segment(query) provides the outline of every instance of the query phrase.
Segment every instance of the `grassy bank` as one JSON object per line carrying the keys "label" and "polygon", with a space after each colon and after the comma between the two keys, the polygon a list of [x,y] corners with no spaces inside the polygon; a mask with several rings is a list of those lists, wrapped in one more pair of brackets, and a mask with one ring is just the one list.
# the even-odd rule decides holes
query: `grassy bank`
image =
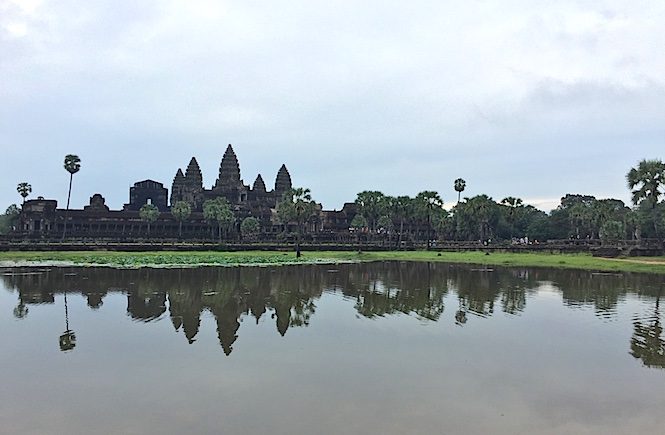
{"label": "grassy bank", "polygon": [[300,259],[295,258],[294,253],[257,251],[235,252],[144,252],[140,253],[101,251],[99,252],[0,252],[0,266],[5,267],[36,266],[104,266],[126,268],[149,267],[191,267],[211,265],[227,266],[238,265],[268,265],[314,263],[329,263],[355,261],[381,261],[385,260],[406,261],[430,261],[474,264],[490,266],[519,266],[564,268],[614,272],[637,272],[665,274],[665,257],[649,258],[610,259],[596,258],[586,254],[498,253],[486,255],[482,252],[445,252],[441,253],[422,251],[366,252],[304,252]]}

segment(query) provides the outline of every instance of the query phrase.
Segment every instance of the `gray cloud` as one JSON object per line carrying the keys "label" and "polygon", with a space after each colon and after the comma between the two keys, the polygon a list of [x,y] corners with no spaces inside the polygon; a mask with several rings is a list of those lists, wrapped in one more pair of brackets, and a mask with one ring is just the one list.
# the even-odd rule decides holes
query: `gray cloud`
{"label": "gray cloud", "polygon": [[453,200],[452,180],[460,176],[468,180],[468,194],[487,193],[498,199],[509,194],[546,203],[572,191],[628,199],[623,176],[640,158],[663,158],[665,78],[664,4],[648,1],[550,1],[402,2],[223,1],[85,2],[15,0],[0,2],[0,146],[10,166],[4,173],[0,204],[16,203],[15,183],[31,181],[35,195],[65,199],[67,174],[60,165],[65,153],[79,153],[84,163],[74,188],[73,205],[81,207],[94,192],[102,192],[113,208],[126,202],[128,187],[138,179],[153,178],[170,185],[174,172],[194,155],[201,161],[205,184],[213,184],[226,143],[234,143],[246,183],[260,171],[269,184],[282,162],[288,164],[296,184],[311,187],[316,198],[330,208],[338,208],[362,189],[379,189],[391,194],[414,194],[423,189],[439,190],[445,199]]}

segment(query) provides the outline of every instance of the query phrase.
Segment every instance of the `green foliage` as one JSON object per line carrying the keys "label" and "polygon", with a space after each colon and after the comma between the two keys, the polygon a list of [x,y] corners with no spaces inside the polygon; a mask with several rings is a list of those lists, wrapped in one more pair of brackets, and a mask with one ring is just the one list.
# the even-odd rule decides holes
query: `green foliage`
{"label": "green foliage", "polygon": [[203,205],[203,210],[204,218],[211,224],[216,223],[218,227],[218,237],[221,242],[222,231],[223,229],[227,233],[235,222],[235,217],[231,208],[227,200],[223,197],[219,197],[214,199],[205,201]]}
{"label": "green foliage", "polygon": [[644,201],[638,206],[634,212],[636,217],[638,232],[642,238],[656,238],[662,236],[662,229],[665,228],[665,202],[661,202],[652,207],[650,203]]}
{"label": "green foliage", "polygon": [[240,229],[243,237],[247,237],[251,238],[259,234],[261,227],[259,220],[256,218],[251,216],[245,218],[241,223]]}
{"label": "green foliage", "polygon": [[556,235],[552,228],[550,218],[548,218],[547,214],[541,211],[538,211],[533,214],[531,218],[527,223],[526,229],[524,234],[531,240],[545,241],[549,239],[554,239]]}
{"label": "green foliage", "polygon": [[158,219],[159,215],[159,211],[157,207],[153,204],[144,204],[139,211],[139,215],[141,219],[149,223],[154,223]]}
{"label": "green foliage", "polygon": [[177,201],[171,208],[171,212],[174,217],[178,222],[182,222],[186,220],[190,217],[191,213],[191,206],[188,202],[184,201]]}
{"label": "green foliage", "polygon": [[366,218],[361,214],[356,214],[352,220],[350,224],[351,228],[355,229],[356,230],[360,230],[368,227],[368,222]]}
{"label": "green foliage", "polygon": [[20,214],[20,210],[16,204],[11,204],[6,210],[4,214],[0,215],[0,234],[5,235],[12,231],[17,225]]}
{"label": "green foliage", "polygon": [[383,215],[378,219],[377,224],[377,229],[387,233],[391,233],[394,229],[394,226],[393,221],[391,217],[387,215]]}
{"label": "green foliage", "polygon": [[177,201],[171,208],[171,212],[174,217],[179,224],[179,236],[182,236],[182,223],[190,217],[191,213],[191,206],[188,202],[184,201]]}
{"label": "green foliage", "polygon": [[364,216],[365,216],[372,230],[375,231],[378,218],[388,210],[388,199],[381,191],[364,191],[359,193],[358,193],[355,202],[358,208],[358,212]]}
{"label": "green foliage", "polygon": [[316,210],[316,204],[312,199],[310,190],[306,188],[292,188],[284,194],[277,206],[277,214],[280,221],[286,229],[289,223],[296,223],[298,234],[302,233],[304,224],[312,217]]}
{"label": "green foliage", "polygon": [[413,201],[415,216],[419,218],[425,222],[428,230],[427,239],[428,240],[432,238],[433,222],[433,217],[440,214],[443,209],[443,201],[437,192],[433,191],[424,191],[417,194]]}
{"label": "green foliage", "polygon": [[622,222],[614,220],[609,220],[604,223],[600,229],[599,233],[600,237],[603,242],[611,242],[625,238],[625,230],[624,225]]}
{"label": "green foliage", "polygon": [[144,204],[139,211],[139,215],[141,219],[147,222],[148,226],[148,235],[150,232],[151,224],[155,222],[158,218],[160,213],[157,207],[153,204]]}
{"label": "green foliage", "polygon": [[[123,268],[134,268],[165,265],[181,266],[231,265],[307,263],[333,263],[341,261],[360,261],[356,251],[316,252],[299,259],[282,252],[249,251],[243,252],[146,252],[140,253],[107,251],[105,252],[0,252],[0,259],[5,265],[14,262],[29,262],[36,266],[47,264],[52,261],[65,262],[75,265],[107,265]],[[484,252],[444,252],[440,253],[421,251],[393,251],[389,252],[364,252],[361,261],[416,261],[462,263],[488,265],[550,267],[565,269],[575,269],[605,271],[627,271],[665,274],[665,264],[658,263],[618,261],[611,259],[596,258],[586,254],[572,255],[568,254],[512,253],[494,253],[487,257]]]}
{"label": "green foliage", "polygon": [[458,204],[454,209],[454,214],[456,222],[456,235],[458,240],[485,240],[494,236],[500,216],[499,206],[491,198],[486,195],[479,195]]}

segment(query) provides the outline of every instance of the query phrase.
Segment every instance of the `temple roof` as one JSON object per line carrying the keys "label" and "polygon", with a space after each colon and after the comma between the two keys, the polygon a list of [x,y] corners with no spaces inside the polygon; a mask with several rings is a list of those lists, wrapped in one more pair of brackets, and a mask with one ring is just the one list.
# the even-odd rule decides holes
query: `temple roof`
{"label": "temple roof", "polygon": [[279,193],[283,193],[292,188],[292,183],[290,175],[285,165],[283,164],[278,171],[275,183],[275,191]]}
{"label": "temple roof", "polygon": [[216,183],[216,187],[222,186],[227,187],[236,187],[240,181],[240,170],[238,160],[231,144],[229,144],[223,156],[220,166],[219,173],[219,177]]}
{"label": "temple roof", "polygon": [[254,182],[252,190],[256,192],[264,193],[267,191],[265,183],[261,175],[262,174],[259,174]]}
{"label": "temple roof", "polygon": [[202,182],[202,174],[198,163],[195,157],[192,157],[188,165],[185,173],[185,177],[188,184],[194,185],[202,188],[203,183]]}

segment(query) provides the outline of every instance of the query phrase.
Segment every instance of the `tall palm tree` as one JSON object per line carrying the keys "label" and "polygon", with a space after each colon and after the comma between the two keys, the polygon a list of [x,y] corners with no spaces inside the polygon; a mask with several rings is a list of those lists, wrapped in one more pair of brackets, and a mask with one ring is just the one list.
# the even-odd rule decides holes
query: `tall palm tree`
{"label": "tall palm tree", "polygon": [[426,217],[427,221],[427,249],[430,249],[430,241],[432,238],[432,215],[436,209],[442,209],[443,205],[443,201],[437,192],[433,191],[424,191],[417,194],[414,200],[420,217]]}
{"label": "tall palm tree", "polygon": [[645,201],[650,207],[654,216],[654,232],[658,235],[658,228],[656,214],[656,205],[660,197],[663,193],[662,190],[665,185],[665,163],[658,159],[650,160],[645,159],[639,162],[637,168],[631,168],[626,177],[628,186],[632,191],[632,202],[637,205]]}
{"label": "tall palm tree", "polygon": [[191,207],[189,203],[184,201],[177,201],[171,208],[171,212],[174,217],[179,223],[179,237],[182,237],[182,223],[190,217],[191,213]]}
{"label": "tall palm tree", "polygon": [[507,197],[502,199],[500,203],[508,208],[508,218],[511,229],[511,233],[510,236],[512,240],[514,231],[514,227],[515,215],[516,209],[522,207],[523,203],[522,199],[513,197]]}
{"label": "tall palm tree", "polygon": [[153,204],[144,204],[139,211],[139,215],[141,219],[147,222],[147,233],[149,237],[151,224],[155,222],[159,218],[160,212],[158,208]]}
{"label": "tall palm tree", "polygon": [[73,179],[73,175],[79,171],[80,167],[81,159],[77,155],[69,154],[65,156],[64,163],[64,167],[70,175],[67,204],[65,214],[65,219],[63,227],[63,234],[62,239],[64,240],[66,234],[67,218],[70,203],[72,183]]}
{"label": "tall palm tree", "polygon": [[459,178],[454,181],[454,190],[458,192],[458,200],[457,202],[459,203],[461,195],[461,194],[465,189],[466,183],[464,179],[460,178]]}
{"label": "tall palm tree", "polygon": [[23,198],[23,204],[25,203],[26,199],[27,196],[32,192],[32,188],[30,184],[26,182],[22,182],[17,185],[17,191]]}
{"label": "tall palm tree", "polygon": [[283,196],[277,207],[277,214],[286,231],[287,227],[290,222],[296,222],[297,226],[296,253],[296,257],[301,257],[300,242],[305,224],[312,216],[316,210],[316,203],[312,198],[310,188],[290,188]]}

